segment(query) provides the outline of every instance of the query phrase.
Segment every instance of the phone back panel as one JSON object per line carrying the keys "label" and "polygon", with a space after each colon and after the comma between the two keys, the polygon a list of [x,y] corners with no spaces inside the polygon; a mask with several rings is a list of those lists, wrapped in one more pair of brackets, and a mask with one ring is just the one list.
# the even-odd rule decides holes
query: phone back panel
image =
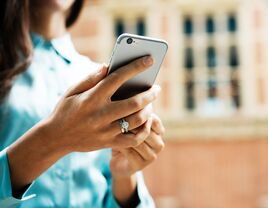
{"label": "phone back panel", "polygon": [[[129,34],[122,34],[117,40],[110,62],[109,74],[113,72],[123,66],[138,58],[148,55],[152,56],[154,60],[154,64],[149,68],[143,72],[139,74],[122,85],[116,93],[112,96],[112,100],[120,100],[128,98],[147,90],[154,84],[156,78],[168,48],[167,42],[161,40],[140,36]],[[130,38],[134,41],[130,44],[126,41]]]}

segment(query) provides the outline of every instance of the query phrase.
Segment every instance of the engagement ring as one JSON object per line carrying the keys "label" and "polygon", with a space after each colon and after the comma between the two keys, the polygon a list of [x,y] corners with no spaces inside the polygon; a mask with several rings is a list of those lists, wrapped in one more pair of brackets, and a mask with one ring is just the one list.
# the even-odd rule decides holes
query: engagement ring
{"label": "engagement ring", "polygon": [[129,124],[125,119],[121,119],[120,121],[119,119],[119,123],[121,127],[121,131],[124,135],[124,133],[128,133],[128,130]]}

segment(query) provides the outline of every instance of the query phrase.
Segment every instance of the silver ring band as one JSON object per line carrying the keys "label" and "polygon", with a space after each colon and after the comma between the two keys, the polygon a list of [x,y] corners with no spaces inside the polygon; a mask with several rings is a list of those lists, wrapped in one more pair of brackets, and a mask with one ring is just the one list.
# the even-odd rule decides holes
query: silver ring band
{"label": "silver ring band", "polygon": [[123,118],[124,119],[120,119],[119,122],[121,129],[121,133],[126,134],[124,133],[128,133],[129,123]]}

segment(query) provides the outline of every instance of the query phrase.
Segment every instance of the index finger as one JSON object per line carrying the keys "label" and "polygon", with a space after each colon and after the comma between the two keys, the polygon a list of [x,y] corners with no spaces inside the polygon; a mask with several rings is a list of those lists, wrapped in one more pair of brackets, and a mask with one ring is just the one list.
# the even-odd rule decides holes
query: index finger
{"label": "index finger", "polygon": [[151,56],[146,56],[141,58],[137,59],[113,72],[106,78],[105,78],[99,86],[99,93],[103,93],[108,94],[111,96],[115,93],[120,86],[130,79],[134,77],[138,74],[144,71],[153,64],[153,60]]}

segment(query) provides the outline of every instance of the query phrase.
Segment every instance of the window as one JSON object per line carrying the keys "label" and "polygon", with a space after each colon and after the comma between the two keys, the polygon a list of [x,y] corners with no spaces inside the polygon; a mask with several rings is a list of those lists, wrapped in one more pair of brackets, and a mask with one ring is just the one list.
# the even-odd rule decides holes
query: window
{"label": "window", "polygon": [[137,34],[140,35],[144,36],[146,33],[145,29],[146,31],[144,19],[139,19],[137,22]]}
{"label": "window", "polygon": [[217,96],[217,84],[216,80],[214,80],[210,79],[208,82],[208,97],[211,98],[216,98]]}
{"label": "window", "polygon": [[241,106],[240,97],[240,90],[239,81],[236,79],[232,79],[231,82],[231,93],[233,104],[235,108],[239,108]]}
{"label": "window", "polygon": [[207,48],[207,64],[208,68],[215,68],[217,64],[216,55],[216,51],[214,47],[211,46]]}
{"label": "window", "polygon": [[239,65],[239,61],[237,47],[235,46],[231,46],[229,50],[229,64],[230,66],[235,68],[236,67]]}
{"label": "window", "polygon": [[194,83],[191,79],[191,81],[187,81],[186,84],[186,88],[185,86],[186,92],[186,108],[191,111],[192,110],[194,110],[195,106],[194,90]]}
{"label": "window", "polygon": [[[237,24],[236,14],[232,13],[227,13],[225,14],[227,21],[222,21],[223,18],[215,18],[214,14],[209,13],[202,16],[206,23],[200,25],[202,31],[206,31],[206,34],[194,31],[193,25],[197,24],[193,18],[194,14],[188,14],[183,17],[183,22],[182,29],[184,37],[184,47],[183,62],[185,78],[184,80],[185,101],[184,99],[185,109],[189,112],[193,112],[197,115],[206,117],[227,115],[234,112],[234,109],[237,109],[241,107],[241,98],[239,72],[239,67],[240,63],[238,45],[234,42],[236,33],[238,31]],[[214,38],[218,36],[218,32],[222,38],[229,40],[230,45],[217,44]],[[217,31],[215,28],[224,28],[227,32]],[[205,42],[201,44],[194,44],[199,40]],[[195,51],[201,52],[199,54],[195,55]],[[232,100],[232,105],[230,104],[230,100]],[[223,59],[227,61],[219,61]],[[230,94],[226,94],[229,90]],[[207,37],[203,38],[205,34]],[[198,15],[203,15],[199,13]],[[228,24],[226,28],[226,23]]]}
{"label": "window", "polygon": [[191,17],[187,16],[188,17],[185,17],[184,21],[183,25],[184,23],[184,32],[187,36],[191,36],[193,32],[193,23]]}
{"label": "window", "polygon": [[115,33],[116,37],[117,37],[124,33],[125,29],[123,21],[120,19],[118,20],[116,20],[115,27]]}
{"label": "window", "polygon": [[194,58],[193,49],[189,47],[190,48],[186,48],[185,51],[185,61],[184,65],[187,70],[191,71],[194,67]]}
{"label": "window", "polygon": [[207,17],[206,24],[206,29],[207,33],[211,34],[215,32],[215,26],[214,21],[212,16],[208,16],[210,17]]}
{"label": "window", "polygon": [[114,31],[115,36],[117,37],[126,32],[128,33],[132,33],[140,35],[146,35],[146,27],[145,20],[142,18],[139,18],[135,19],[119,19],[115,20]]}
{"label": "window", "polygon": [[232,33],[237,31],[237,23],[236,16],[232,14],[233,15],[229,15],[228,18],[228,31]]}

